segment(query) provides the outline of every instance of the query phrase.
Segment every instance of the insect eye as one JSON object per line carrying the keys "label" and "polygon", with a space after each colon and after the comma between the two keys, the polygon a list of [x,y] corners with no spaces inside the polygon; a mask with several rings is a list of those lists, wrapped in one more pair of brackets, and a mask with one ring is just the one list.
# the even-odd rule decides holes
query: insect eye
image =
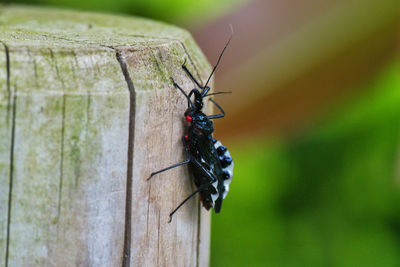
{"label": "insect eye", "polygon": [[193,120],[192,116],[188,115],[185,117],[185,118],[187,122],[192,122]]}

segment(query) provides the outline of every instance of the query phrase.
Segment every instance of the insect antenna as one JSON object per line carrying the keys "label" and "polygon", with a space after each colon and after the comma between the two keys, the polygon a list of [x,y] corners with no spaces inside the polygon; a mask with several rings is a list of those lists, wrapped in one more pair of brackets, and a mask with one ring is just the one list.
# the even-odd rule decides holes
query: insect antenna
{"label": "insect antenna", "polygon": [[219,65],[219,63],[223,55],[231,40],[233,35],[233,29],[231,25],[231,34],[225,46],[220,54],[216,64],[213,69],[206,83],[203,88],[207,88],[207,86],[218,65]]}
{"label": "insect antenna", "polygon": [[189,76],[192,80],[199,88],[203,88],[203,86],[201,86],[199,82],[198,82],[187,68],[185,64],[186,64],[186,57],[185,60],[182,66],[182,67],[184,70]]}
{"label": "insect antenna", "polygon": [[187,99],[189,104],[190,104],[190,106],[194,107],[194,105],[190,98],[179,85],[175,82],[173,78],[172,77],[170,78],[174,86],[180,90],[184,95]]}

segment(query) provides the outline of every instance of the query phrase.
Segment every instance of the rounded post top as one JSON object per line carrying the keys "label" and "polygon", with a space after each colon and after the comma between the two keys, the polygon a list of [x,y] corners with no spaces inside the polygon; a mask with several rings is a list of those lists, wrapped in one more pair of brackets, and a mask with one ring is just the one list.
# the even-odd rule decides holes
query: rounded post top
{"label": "rounded post top", "polygon": [[142,18],[130,16],[95,13],[45,7],[40,7],[20,5],[8,5],[4,6],[0,6],[0,40],[8,45],[12,47],[24,47],[28,46],[32,48],[45,46],[51,44],[52,48],[69,48],[74,47],[101,48],[134,48],[156,44],[172,42],[177,40],[182,41],[186,39],[191,38],[188,32],[175,26],[164,23]]}

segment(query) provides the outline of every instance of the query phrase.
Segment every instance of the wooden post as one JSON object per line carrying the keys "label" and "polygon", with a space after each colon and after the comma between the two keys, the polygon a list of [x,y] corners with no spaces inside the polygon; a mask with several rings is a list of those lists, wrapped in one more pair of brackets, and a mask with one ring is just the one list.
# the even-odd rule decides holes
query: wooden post
{"label": "wooden post", "polygon": [[146,181],[151,172],[183,160],[184,154],[180,139],[184,132],[183,113],[187,107],[185,97],[171,85],[170,77],[174,78],[187,92],[195,86],[180,67],[185,59],[190,70],[201,80],[205,81],[210,71],[207,61],[188,33],[178,28],[144,19],[19,6],[2,6],[0,12],[0,254],[0,266],[207,266],[209,254],[209,213],[200,207],[198,198],[191,200],[174,217],[172,223],[168,223],[170,211],[195,189],[186,166],[177,168]]}

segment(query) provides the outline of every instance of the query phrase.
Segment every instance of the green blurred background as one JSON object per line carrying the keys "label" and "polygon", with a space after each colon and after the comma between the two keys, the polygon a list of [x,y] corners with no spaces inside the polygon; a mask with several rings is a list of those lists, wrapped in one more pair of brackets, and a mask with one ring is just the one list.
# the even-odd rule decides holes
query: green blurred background
{"label": "green blurred background", "polygon": [[211,266],[400,266],[400,65],[398,58],[400,20],[398,0],[343,0],[329,1],[307,0],[225,0],[221,1],[151,0],[23,0],[7,2],[60,6],[84,10],[93,10],[142,16],[176,24],[191,31],[211,63],[215,62],[230,33],[229,24],[233,25],[235,34],[215,78],[216,91],[232,90],[233,94],[218,98],[228,114],[225,119],[217,122],[217,135],[230,149],[235,161],[235,177],[221,214],[212,216]]}

